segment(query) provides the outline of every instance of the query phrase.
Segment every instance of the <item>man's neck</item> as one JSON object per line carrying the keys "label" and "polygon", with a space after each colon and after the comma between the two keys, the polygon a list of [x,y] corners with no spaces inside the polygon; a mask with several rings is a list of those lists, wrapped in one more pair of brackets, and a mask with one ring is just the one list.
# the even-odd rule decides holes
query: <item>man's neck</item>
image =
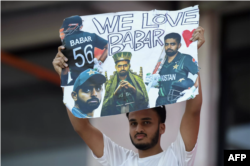
{"label": "man's neck", "polygon": [[163,152],[162,147],[161,149],[160,144],[158,144],[153,147],[147,150],[138,150],[139,158],[143,158],[155,155],[160,153]]}
{"label": "man's neck", "polygon": [[171,56],[167,56],[168,58],[168,63],[171,63],[177,55],[178,53],[178,51],[175,55]]}

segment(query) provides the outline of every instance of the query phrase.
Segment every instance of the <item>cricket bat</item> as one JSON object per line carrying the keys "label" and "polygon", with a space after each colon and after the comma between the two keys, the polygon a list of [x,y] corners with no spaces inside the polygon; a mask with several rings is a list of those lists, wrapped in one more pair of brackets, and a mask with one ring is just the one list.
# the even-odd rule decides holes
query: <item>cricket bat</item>
{"label": "cricket bat", "polygon": [[[160,71],[166,59],[165,52],[163,52],[164,50],[164,46],[162,50],[162,51],[155,67],[152,73],[153,74],[158,74]],[[148,93],[152,85],[153,81],[149,82],[149,83],[146,88],[146,89]]]}

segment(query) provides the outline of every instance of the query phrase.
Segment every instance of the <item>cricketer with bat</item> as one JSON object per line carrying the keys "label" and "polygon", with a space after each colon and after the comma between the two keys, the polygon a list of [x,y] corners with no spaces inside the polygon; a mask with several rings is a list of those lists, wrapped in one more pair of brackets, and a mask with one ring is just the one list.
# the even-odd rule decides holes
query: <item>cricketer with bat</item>
{"label": "cricketer with bat", "polygon": [[[175,103],[187,100],[195,97],[194,93],[198,86],[198,68],[196,60],[191,56],[187,54],[180,53],[179,50],[181,46],[181,36],[177,33],[168,33],[164,38],[165,45],[164,50],[165,48],[165,54],[164,61],[162,61],[161,67],[158,71],[158,73],[154,72],[153,75],[147,74],[146,79],[148,85],[147,89],[154,87],[159,88],[158,97],[156,101],[156,106]],[[194,41],[198,39],[198,49],[203,43],[199,42],[205,37],[201,35],[201,31],[204,31],[202,27],[199,27],[194,31],[193,36],[190,40]],[[196,76],[196,81],[191,84],[192,80],[188,78],[189,72]],[[180,86],[180,88],[176,89],[175,88]],[[182,91],[179,90],[182,89]]]}
{"label": "cricketer with bat", "polygon": [[[59,32],[62,43],[64,47],[62,53],[67,57],[68,61],[69,68],[64,69],[61,76],[61,86],[65,86],[74,85],[75,80],[81,72],[89,68],[94,69],[101,73],[102,71],[102,63],[106,60],[108,51],[108,41],[100,37],[94,33],[89,33],[81,30],[83,26],[82,24],[82,20],[80,16],[76,15],[77,16],[72,16],[65,19],[64,20]],[[94,56],[94,48],[96,47],[100,49],[105,49],[98,61]],[[64,65],[68,65],[65,62]]]}

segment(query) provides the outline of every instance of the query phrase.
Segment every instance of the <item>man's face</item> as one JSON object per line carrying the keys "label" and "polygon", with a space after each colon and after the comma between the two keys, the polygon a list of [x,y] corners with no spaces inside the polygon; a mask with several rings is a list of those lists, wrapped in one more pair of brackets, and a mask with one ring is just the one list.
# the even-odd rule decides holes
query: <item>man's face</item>
{"label": "man's face", "polygon": [[103,88],[102,90],[102,84],[92,84],[88,83],[86,84],[80,88],[77,94],[77,101],[76,101],[80,108],[83,108],[91,112],[92,111],[97,108],[100,104],[102,97]]}
{"label": "man's face", "polygon": [[153,147],[158,143],[160,139],[160,135],[164,133],[165,129],[165,124],[161,123],[159,123],[159,118],[156,112],[152,109],[147,109],[145,110],[137,111],[129,113],[129,117],[130,132],[130,136],[132,143],[137,149],[141,150],[145,150],[149,149]]}
{"label": "man's face", "polygon": [[171,56],[175,55],[180,47],[181,47],[181,46],[180,42],[179,45],[176,40],[172,38],[168,38],[170,39],[166,39],[165,42],[165,49],[166,55]]}
{"label": "man's face", "polygon": [[116,65],[115,67],[117,72],[118,72],[119,76],[126,76],[128,73],[129,67],[130,69],[130,63],[129,65],[128,61],[119,61]]}

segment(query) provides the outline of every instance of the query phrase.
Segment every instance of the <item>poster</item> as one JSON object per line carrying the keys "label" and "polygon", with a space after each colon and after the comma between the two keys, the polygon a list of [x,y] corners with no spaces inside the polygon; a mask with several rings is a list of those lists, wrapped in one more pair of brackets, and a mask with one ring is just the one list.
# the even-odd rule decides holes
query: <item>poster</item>
{"label": "poster", "polygon": [[68,59],[68,68],[63,69],[61,76],[61,86],[64,87],[64,93],[63,102],[74,115],[79,118],[86,118],[108,116],[150,108],[162,105],[171,104],[193,98],[198,94],[198,88],[197,79],[198,73],[197,42],[190,41],[193,32],[199,25],[199,12],[198,5],[175,11],[160,10],[144,11],[134,11],[82,16],[72,16],[65,19],[59,31],[62,43],[65,47],[63,53]]}

